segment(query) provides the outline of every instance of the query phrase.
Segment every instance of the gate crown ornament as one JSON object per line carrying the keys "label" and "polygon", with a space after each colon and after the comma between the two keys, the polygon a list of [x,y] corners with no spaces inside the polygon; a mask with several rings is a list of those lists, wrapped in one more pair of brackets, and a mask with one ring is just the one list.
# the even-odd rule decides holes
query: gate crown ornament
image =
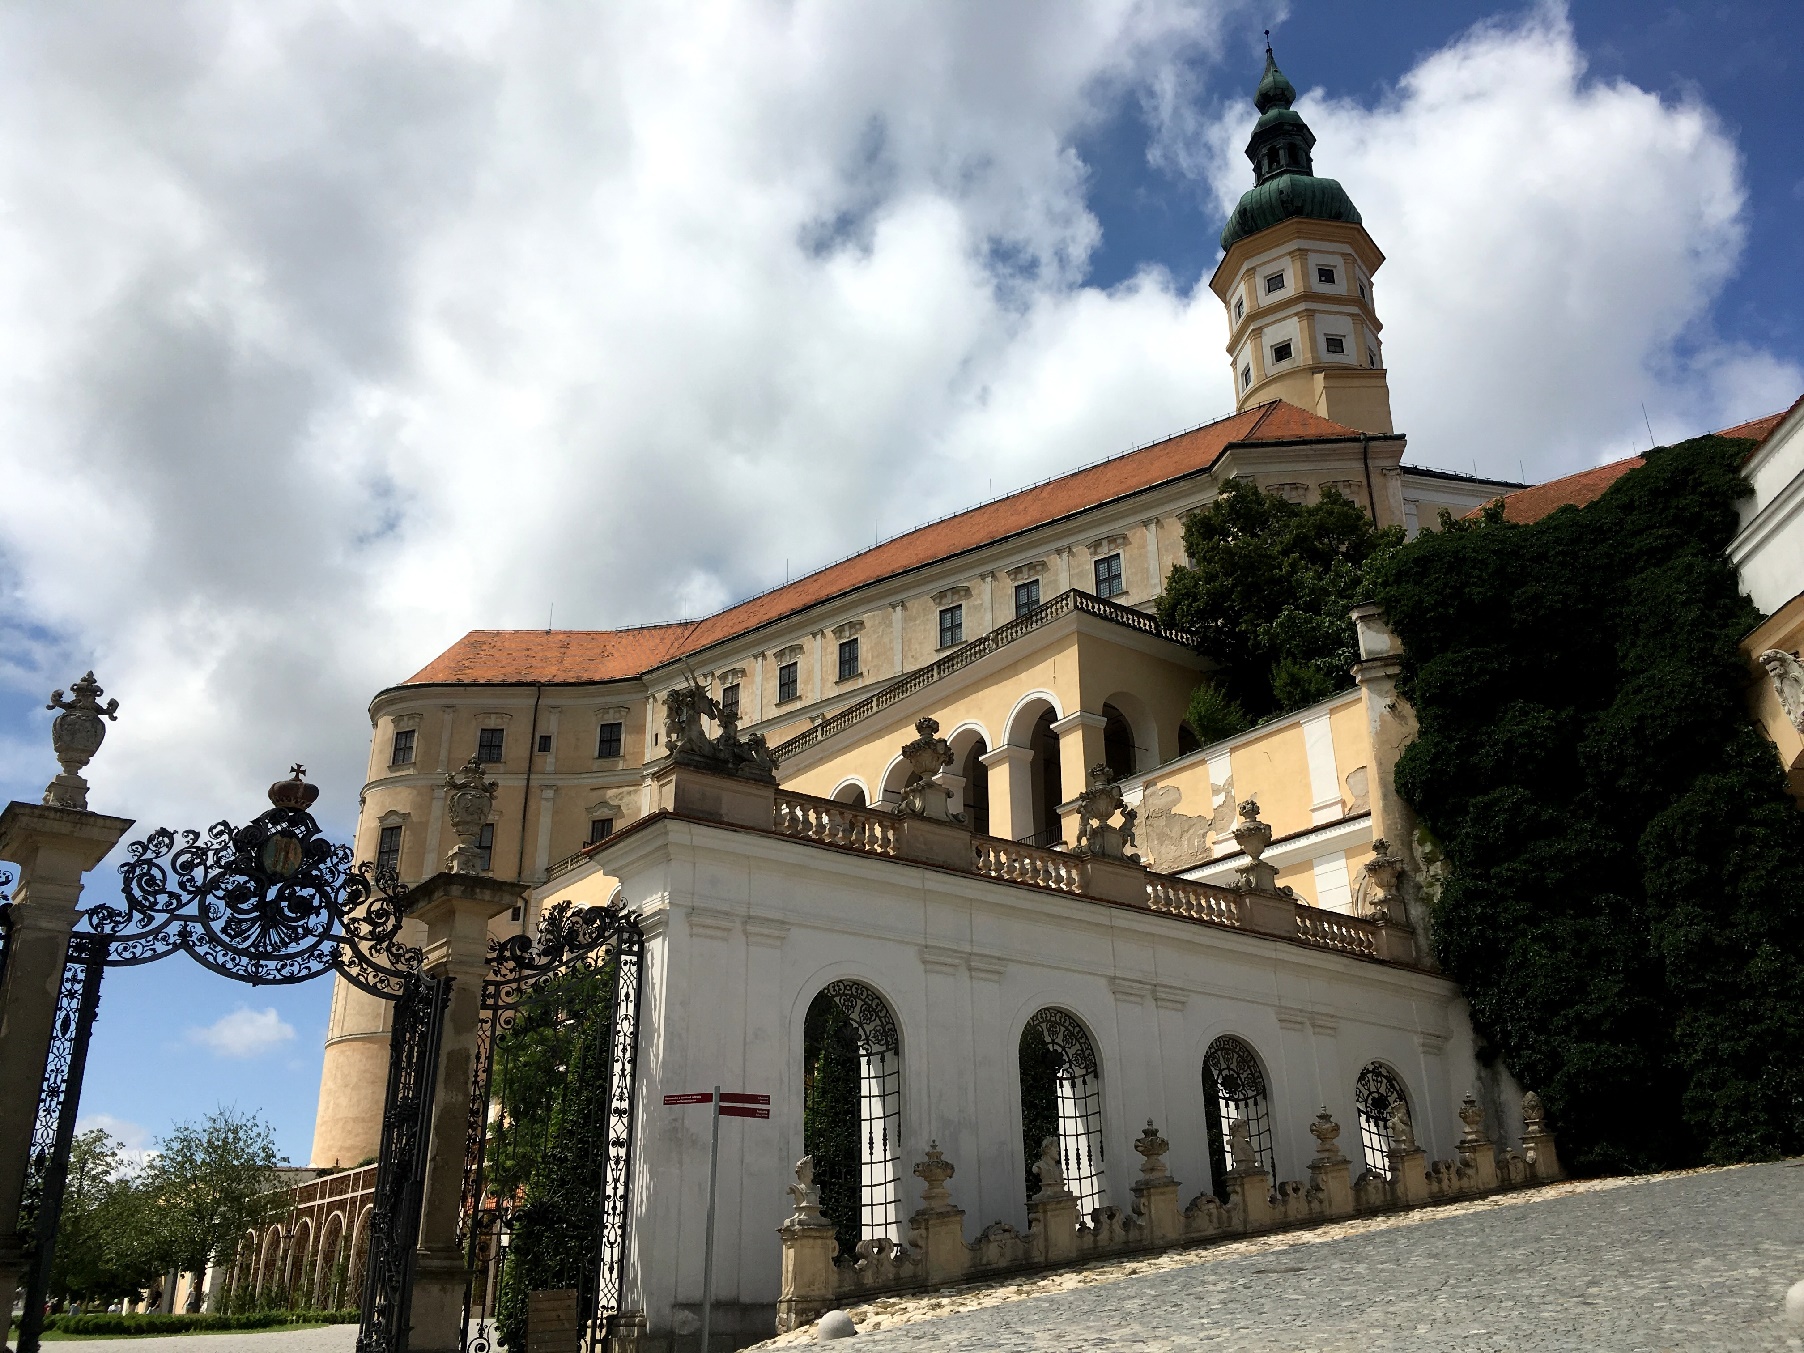
{"label": "gate crown ornament", "polygon": [[486,872],[476,841],[491,812],[498,786],[496,782],[485,780],[479,755],[474,753],[456,773],[445,776],[448,815],[459,842],[446,856],[446,868],[450,873],[473,874]]}
{"label": "gate crown ornament", "polygon": [[91,670],[69,688],[72,699],[65,700],[62,688],[54,690],[45,708],[62,711],[52,723],[53,750],[63,771],[47,785],[43,800],[45,805],[81,811],[87,811],[87,783],[80,773],[96,754],[105,737],[105,720],[116,720],[118,701],[112,698],[103,707],[98,700],[104,692]]}

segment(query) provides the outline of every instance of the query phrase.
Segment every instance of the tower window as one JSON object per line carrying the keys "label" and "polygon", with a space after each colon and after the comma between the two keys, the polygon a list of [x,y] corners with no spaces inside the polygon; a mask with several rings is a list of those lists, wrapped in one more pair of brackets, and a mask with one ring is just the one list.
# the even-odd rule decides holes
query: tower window
{"label": "tower window", "polygon": [[391,766],[409,765],[414,763],[417,731],[413,729],[395,731],[391,756]]}
{"label": "tower window", "polygon": [[1318,284],[1329,285],[1335,285],[1337,280],[1335,268],[1328,266],[1317,266],[1317,272]]}
{"label": "tower window", "polygon": [[963,643],[962,610],[962,603],[940,609],[939,614],[939,648],[947,648]]}
{"label": "tower window", "polygon": [[1358,284],[1358,288],[1359,294],[1362,300],[1367,299],[1367,287],[1362,279]]}
{"label": "tower window", "polygon": [[623,724],[616,721],[602,722],[598,727],[596,758],[600,759],[621,757],[622,753],[623,737]]}
{"label": "tower window", "polygon": [[503,755],[505,728],[484,728],[479,730],[477,757],[480,763],[500,763],[505,759]]}
{"label": "tower window", "polygon": [[1272,359],[1274,364],[1279,364],[1291,360],[1293,355],[1292,343],[1288,340],[1275,344],[1272,350]]}
{"label": "tower window", "polygon": [[1281,271],[1265,276],[1265,289],[1267,294],[1275,293],[1283,290],[1285,286],[1285,274]]}
{"label": "tower window", "polygon": [[1039,578],[1017,584],[1014,589],[1015,614],[1017,618],[1025,615],[1040,605],[1041,593]]}
{"label": "tower window", "polygon": [[844,681],[860,675],[859,648],[859,640],[855,637],[840,642],[838,646],[838,680]]}
{"label": "tower window", "polygon": [[399,824],[380,828],[376,862],[378,873],[398,873],[400,861],[402,833],[403,829]]}
{"label": "tower window", "polygon": [[780,665],[778,669],[777,698],[779,703],[798,699],[798,662],[788,662]]}
{"label": "tower window", "polygon": [[1324,336],[1325,350],[1331,354],[1345,354],[1345,342],[1343,336],[1330,334]]}
{"label": "tower window", "polygon": [[1095,595],[1102,598],[1109,598],[1123,593],[1125,589],[1122,573],[1122,561],[1119,552],[1094,560]]}
{"label": "tower window", "polygon": [[1368,363],[1370,367],[1377,368],[1379,364],[1376,351],[1373,347],[1368,347]]}
{"label": "tower window", "polygon": [[1241,374],[1241,388],[1244,390],[1250,386],[1252,374],[1250,364],[1242,366]]}
{"label": "tower window", "polygon": [[1244,316],[1245,305],[1244,304],[1244,297],[1237,297],[1235,302],[1234,315],[1236,321],[1241,320]]}

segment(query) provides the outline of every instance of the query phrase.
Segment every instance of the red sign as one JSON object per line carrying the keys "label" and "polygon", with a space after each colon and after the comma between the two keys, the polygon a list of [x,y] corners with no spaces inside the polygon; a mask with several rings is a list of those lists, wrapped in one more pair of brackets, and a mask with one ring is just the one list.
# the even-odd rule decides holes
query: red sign
{"label": "red sign", "polygon": [[701,1092],[697,1093],[672,1094],[664,1096],[663,1102],[667,1106],[712,1103],[713,1097],[712,1092]]}
{"label": "red sign", "polygon": [[720,1097],[722,1104],[736,1104],[769,1105],[771,1101],[769,1095],[745,1093],[723,1092]]}
{"label": "red sign", "polygon": [[[758,1107],[724,1104],[719,1110],[720,1116],[733,1116],[768,1120],[770,1116],[770,1109],[766,1107]],[[723,1100],[728,1097],[723,1095]]]}

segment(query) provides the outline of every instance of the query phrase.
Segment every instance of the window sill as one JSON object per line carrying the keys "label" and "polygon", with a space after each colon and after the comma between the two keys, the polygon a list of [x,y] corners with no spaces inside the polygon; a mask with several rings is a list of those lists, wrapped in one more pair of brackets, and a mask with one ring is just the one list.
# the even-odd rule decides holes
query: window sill
{"label": "window sill", "polygon": [[625,763],[625,756],[618,756],[593,758],[593,766],[598,769],[612,769],[622,767]]}

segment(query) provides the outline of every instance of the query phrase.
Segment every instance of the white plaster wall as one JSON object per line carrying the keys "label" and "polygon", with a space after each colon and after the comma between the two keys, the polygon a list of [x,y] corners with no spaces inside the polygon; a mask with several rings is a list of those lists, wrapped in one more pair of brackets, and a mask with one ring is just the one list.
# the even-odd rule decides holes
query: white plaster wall
{"label": "white plaster wall", "polygon": [[1804,409],[1795,408],[1745,464],[1743,471],[1755,492],[1738,505],[1742,525],[1728,552],[1740,572],[1743,588],[1761,609],[1770,615],[1804,590]]}
{"label": "white plaster wall", "polygon": [[1458,1098],[1479,1084],[1470,1031],[1454,985],[1440,978],[1102,904],[748,833],[671,821],[651,824],[609,848],[606,863],[650,934],[643,1005],[630,1302],[644,1304],[653,1332],[669,1331],[673,1305],[698,1301],[701,1290],[709,1118],[705,1108],[664,1108],[663,1094],[721,1087],[772,1095],[771,1120],[723,1119],[715,1299],[767,1308],[778,1298],[780,1251],[776,1230],[790,1208],[785,1190],[801,1152],[802,1019],[813,996],[831,979],[855,977],[884,994],[901,1033],[904,1218],[919,1204],[912,1166],[934,1138],[958,1169],[950,1185],[970,1237],[993,1219],[1026,1225],[1016,1045],[1027,1018],[1047,1004],[1070,1010],[1092,1033],[1102,1067],[1107,1201],[1126,1209],[1138,1160],[1131,1143],[1150,1117],[1171,1140],[1170,1164],[1188,1199],[1209,1186],[1200,1068],[1204,1048],[1222,1032],[1245,1038],[1267,1068],[1279,1177],[1303,1178],[1313,1148],[1306,1123],[1325,1104],[1343,1126],[1342,1144],[1358,1159],[1353,1080],[1367,1060],[1383,1059],[1407,1081],[1420,1139],[1434,1157],[1453,1153]]}

